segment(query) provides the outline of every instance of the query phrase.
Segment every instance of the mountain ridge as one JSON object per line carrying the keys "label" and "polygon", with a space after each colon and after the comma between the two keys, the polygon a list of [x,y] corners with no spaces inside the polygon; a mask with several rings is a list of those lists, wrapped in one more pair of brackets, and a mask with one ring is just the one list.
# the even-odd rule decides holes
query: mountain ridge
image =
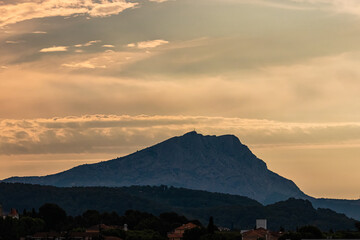
{"label": "mountain ridge", "polygon": [[120,158],[93,164],[81,165],[56,174],[39,177],[14,177],[3,180],[5,182],[16,182],[56,186],[60,187],[75,186],[108,186],[113,187],[137,185],[167,185],[171,186],[241,195],[246,196],[266,204],[288,199],[290,197],[305,198],[306,196],[291,180],[284,178],[268,169],[266,163],[255,156],[247,146],[241,143],[235,135],[225,135],[219,136],[209,135],[205,136],[193,131],[180,136],[174,137],[144,149]]}

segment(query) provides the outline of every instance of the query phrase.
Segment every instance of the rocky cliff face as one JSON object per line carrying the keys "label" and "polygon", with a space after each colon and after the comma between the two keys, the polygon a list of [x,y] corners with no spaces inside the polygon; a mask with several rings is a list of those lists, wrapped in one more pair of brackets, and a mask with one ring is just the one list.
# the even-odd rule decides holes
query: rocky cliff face
{"label": "rocky cliff face", "polygon": [[271,203],[291,197],[300,198],[307,197],[292,181],[286,179],[267,169],[266,164],[252,153],[249,148],[241,143],[238,138],[232,135],[216,136],[204,136],[195,132],[190,132],[182,136],[172,138],[153,146],[121,158],[95,164],[83,165],[74,168],[57,174],[40,177],[15,177],[4,180],[6,182],[16,182],[60,186],[119,186],[142,185],[167,185],[216,192],[236,194],[246,196],[264,203]]}

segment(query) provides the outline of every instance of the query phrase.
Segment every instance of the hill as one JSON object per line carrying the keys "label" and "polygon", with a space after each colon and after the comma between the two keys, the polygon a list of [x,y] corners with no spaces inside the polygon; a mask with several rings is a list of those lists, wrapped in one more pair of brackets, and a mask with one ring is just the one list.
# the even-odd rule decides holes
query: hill
{"label": "hill", "polygon": [[214,217],[216,223],[221,226],[248,229],[253,228],[256,218],[267,218],[270,229],[277,230],[281,227],[288,229],[294,229],[301,226],[311,224],[325,230],[331,229],[336,230],[354,228],[355,220],[348,218],[343,214],[339,214],[327,209],[314,209],[311,203],[306,200],[292,199],[265,206],[254,200],[244,197],[234,195],[162,186],[154,187],[146,186],[116,187],[112,188],[106,187],[75,187],[61,188],[50,186],[46,186],[23,184],[0,183],[0,202],[5,210],[14,207],[21,211],[25,209],[29,210],[38,208],[45,203],[56,203],[72,215],[79,215],[90,208],[103,212],[115,211],[121,214],[130,209],[149,212],[157,215],[161,213],[173,211],[182,214],[191,219],[198,219],[206,224],[210,216]]}

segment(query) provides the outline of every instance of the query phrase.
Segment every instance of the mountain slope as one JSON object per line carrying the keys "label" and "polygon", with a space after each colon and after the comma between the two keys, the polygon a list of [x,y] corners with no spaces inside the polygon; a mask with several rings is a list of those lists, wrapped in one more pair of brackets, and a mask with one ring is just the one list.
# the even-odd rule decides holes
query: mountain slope
{"label": "mountain slope", "polygon": [[4,180],[6,182],[16,182],[58,186],[62,187],[69,186],[113,186],[148,185],[165,185],[217,192],[236,194],[249,197],[264,203],[271,203],[291,197],[302,198],[307,196],[291,181],[286,179],[267,169],[266,164],[255,155],[233,135],[215,136],[204,136],[193,131],[179,137],[175,137],[153,146],[121,158],[95,164],[83,165],[74,168],[57,174],[40,177],[15,177]]}

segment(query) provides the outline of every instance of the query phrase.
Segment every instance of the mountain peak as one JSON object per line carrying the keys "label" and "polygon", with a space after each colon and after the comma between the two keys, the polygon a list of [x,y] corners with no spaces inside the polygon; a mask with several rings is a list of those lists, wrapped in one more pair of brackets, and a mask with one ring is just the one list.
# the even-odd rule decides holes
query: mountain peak
{"label": "mountain peak", "polygon": [[202,137],[202,134],[198,134],[195,130],[188,132],[183,135],[184,136],[190,136],[201,135]]}

